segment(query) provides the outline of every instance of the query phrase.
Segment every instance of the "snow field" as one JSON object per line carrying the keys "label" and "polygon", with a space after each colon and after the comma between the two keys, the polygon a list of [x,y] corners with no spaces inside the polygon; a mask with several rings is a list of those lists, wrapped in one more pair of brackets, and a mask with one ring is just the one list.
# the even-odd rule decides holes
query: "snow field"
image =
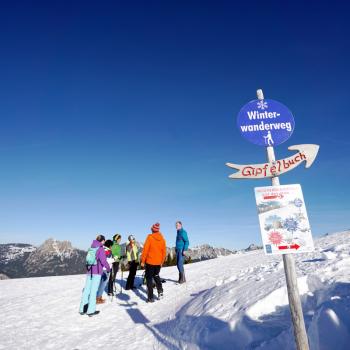
{"label": "snow field", "polygon": [[[186,285],[176,285],[178,275],[176,267],[163,268],[160,276],[168,281],[164,285],[164,298],[152,304],[146,304],[146,289],[143,285],[135,291],[124,291],[112,300],[106,296],[106,303],[97,307],[101,314],[91,318],[79,315],[78,309],[85,278],[83,275],[5,280],[0,281],[0,302],[3,323],[0,329],[0,349],[66,349],[73,350],[126,348],[131,349],[183,349],[187,350],[224,349],[295,349],[282,261],[281,256],[265,256],[261,250],[248,253],[232,255],[185,266],[187,281]],[[315,242],[315,252],[295,255],[298,277],[298,283],[311,350],[349,349],[350,340],[350,231],[323,237]],[[138,271],[136,283],[140,284],[142,271]],[[117,277],[117,289],[120,289],[120,271]]]}

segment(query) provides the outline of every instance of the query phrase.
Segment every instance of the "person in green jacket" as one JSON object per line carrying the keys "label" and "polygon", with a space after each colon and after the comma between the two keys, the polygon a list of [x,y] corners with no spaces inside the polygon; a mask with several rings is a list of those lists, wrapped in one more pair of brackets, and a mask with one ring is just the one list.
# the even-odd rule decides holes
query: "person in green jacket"
{"label": "person in green jacket", "polygon": [[114,261],[112,264],[112,267],[108,285],[108,295],[113,297],[114,293],[114,285],[116,276],[119,269],[119,265],[121,258],[121,248],[120,244],[121,240],[121,235],[116,233],[113,237],[113,244],[111,248],[112,254]]}

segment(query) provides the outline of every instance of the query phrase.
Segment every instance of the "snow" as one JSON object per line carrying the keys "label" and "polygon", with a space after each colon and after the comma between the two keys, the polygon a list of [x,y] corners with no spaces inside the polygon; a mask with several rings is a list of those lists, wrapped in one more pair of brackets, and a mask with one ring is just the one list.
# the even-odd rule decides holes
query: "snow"
{"label": "snow", "polygon": [[[267,256],[260,250],[185,265],[187,281],[183,286],[175,284],[178,276],[176,267],[163,268],[160,276],[168,281],[164,284],[164,298],[152,304],[146,304],[146,290],[143,285],[135,291],[124,291],[112,300],[106,296],[106,303],[97,307],[102,313],[92,318],[79,315],[78,309],[85,276],[81,275],[4,280],[0,280],[0,301],[3,322],[0,332],[0,349],[67,349],[71,350],[94,349],[184,349],[188,350],[211,349],[279,349],[290,350],[295,348],[289,312],[282,257],[278,256]],[[350,230],[326,236],[315,241],[315,252],[305,254],[295,254],[298,278],[298,283],[311,350],[349,349],[350,340]],[[142,271],[138,271],[136,283],[140,283]],[[120,271],[116,287],[120,289]],[[125,285],[126,272],[122,278]]]}

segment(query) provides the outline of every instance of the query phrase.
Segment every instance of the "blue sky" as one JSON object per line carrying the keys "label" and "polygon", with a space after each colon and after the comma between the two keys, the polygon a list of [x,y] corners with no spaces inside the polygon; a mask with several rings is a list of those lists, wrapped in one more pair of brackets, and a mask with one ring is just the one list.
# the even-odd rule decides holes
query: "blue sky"
{"label": "blue sky", "polygon": [[253,187],[270,185],[270,180],[236,181],[227,179],[232,170],[225,166],[226,161],[244,164],[265,162],[265,149],[247,142],[240,134],[236,124],[237,114],[243,105],[256,97],[256,89],[262,88],[266,97],[284,103],[294,113],[295,129],[291,138],[275,149],[277,159],[290,156],[287,146],[304,143],[320,144],[319,155],[310,170],[301,166],[280,178],[281,184],[301,183],[314,236],[350,228],[349,177],[350,122],[347,114],[350,76],[348,64],[350,60],[348,5],[341,2],[309,2],[249,1],[240,6],[231,1],[193,2],[124,2],[58,2],[1,3],[0,14],[0,163],[0,242],[23,242],[40,244],[48,237],[71,241],[75,247],[86,248],[96,233],[134,235],[142,242],[153,223],[159,221],[169,246],[174,244],[175,220],[182,219],[192,245],[204,243],[231,248],[242,248],[253,242],[261,244]]}

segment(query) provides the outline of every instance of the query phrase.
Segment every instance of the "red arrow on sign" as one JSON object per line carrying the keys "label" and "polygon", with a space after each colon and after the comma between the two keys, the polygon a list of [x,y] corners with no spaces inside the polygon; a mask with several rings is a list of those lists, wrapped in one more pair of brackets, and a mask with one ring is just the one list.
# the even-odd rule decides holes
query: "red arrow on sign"
{"label": "red arrow on sign", "polygon": [[267,199],[275,199],[279,198],[280,199],[284,198],[284,195],[281,193],[273,195],[266,195],[262,198]]}
{"label": "red arrow on sign", "polygon": [[301,247],[297,244],[295,244],[288,246],[289,245],[285,246],[278,246],[278,249],[281,250],[290,249],[294,249],[296,250]]}
{"label": "red arrow on sign", "polygon": [[269,196],[264,196],[264,199],[275,199],[280,197],[277,195],[271,195]]}

